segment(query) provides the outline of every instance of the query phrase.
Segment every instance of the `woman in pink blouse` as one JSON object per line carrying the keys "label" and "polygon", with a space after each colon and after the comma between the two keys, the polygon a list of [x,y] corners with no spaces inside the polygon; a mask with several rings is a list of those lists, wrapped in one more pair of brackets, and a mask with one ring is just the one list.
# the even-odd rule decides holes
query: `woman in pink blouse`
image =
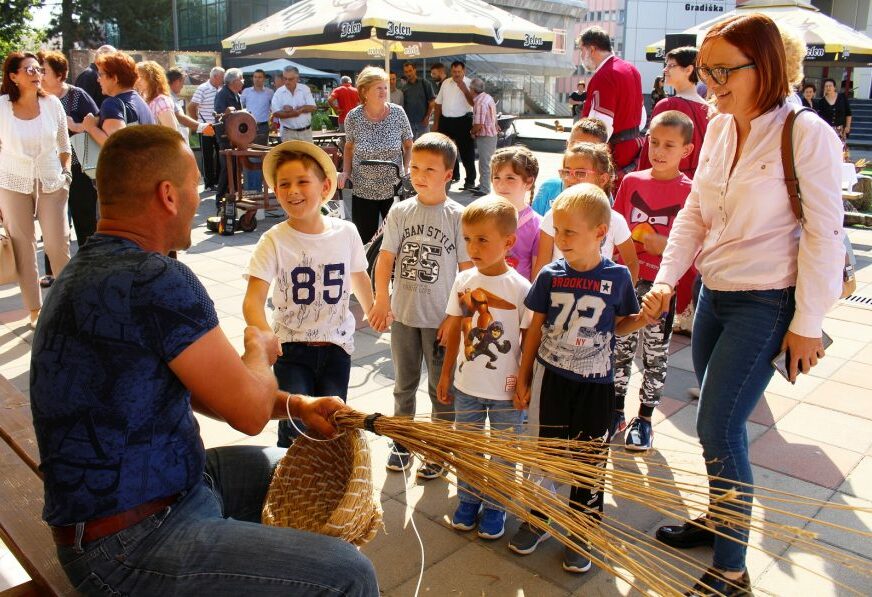
{"label": "woman in pink blouse", "polygon": [[[733,489],[741,492],[742,506],[727,506],[743,517],[750,514],[753,478],[748,455],[747,421],[773,375],[771,360],[785,347],[789,352],[790,377],[809,371],[823,355],[821,326],[826,312],[840,296],[844,255],[840,186],[841,142],[827,123],[813,115],[798,115],[793,132],[793,147],[805,219],[802,227],[794,216],[785,184],[780,149],[785,118],[797,108],[784,100],[791,93],[781,37],[775,24],[766,16],[755,14],[730,18],[709,29],[697,59],[697,72],[714,97],[718,114],[709,122],[690,196],[673,226],[654,287],[644,300],[647,312],[665,312],[676,283],[695,260],[704,284],[697,307],[692,344],[694,367],[701,389],[697,427],[710,480],[710,496],[713,501]],[[660,527],[657,538],[673,547],[714,546],[713,565],[688,595],[748,595],[752,589],[745,565],[748,532],[720,521],[716,511],[690,524]]]}
{"label": "woman in pink blouse", "polygon": [[150,111],[156,123],[179,131],[179,125],[175,115],[175,107],[170,92],[169,84],[164,69],[156,61],[143,61],[136,64],[138,79],[134,87],[147,103]]}

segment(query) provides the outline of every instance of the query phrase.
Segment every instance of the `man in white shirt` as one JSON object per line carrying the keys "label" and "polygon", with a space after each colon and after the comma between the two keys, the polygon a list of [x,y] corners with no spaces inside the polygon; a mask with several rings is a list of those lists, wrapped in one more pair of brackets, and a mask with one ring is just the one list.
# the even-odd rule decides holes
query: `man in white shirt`
{"label": "man in white shirt", "polygon": [[[435,101],[434,121],[433,130],[444,134],[453,140],[457,146],[460,160],[463,164],[465,172],[465,179],[463,190],[471,191],[476,189],[476,178],[474,141],[471,135],[472,125],[472,116],[474,97],[468,86],[471,81],[465,75],[465,64],[461,61],[454,61],[451,66],[451,78],[444,80]],[[459,164],[455,162],[452,181],[460,180]]]}
{"label": "man in white shirt", "polygon": [[283,71],[284,86],[276,90],[271,102],[271,107],[274,115],[280,119],[281,127],[281,138],[283,142],[294,139],[312,142],[311,119],[311,113],[316,110],[315,101],[307,85],[299,83],[299,70],[292,66],[287,66]]}
{"label": "man in white shirt", "polygon": [[[214,105],[215,97],[218,91],[223,87],[225,70],[220,67],[214,67],[210,72],[210,79],[198,86],[188,106],[188,116],[200,122],[215,124]],[[217,141],[214,136],[208,136],[200,135],[200,145],[202,150],[204,186],[211,191],[217,188],[219,171],[218,163],[219,157],[219,151]]]}

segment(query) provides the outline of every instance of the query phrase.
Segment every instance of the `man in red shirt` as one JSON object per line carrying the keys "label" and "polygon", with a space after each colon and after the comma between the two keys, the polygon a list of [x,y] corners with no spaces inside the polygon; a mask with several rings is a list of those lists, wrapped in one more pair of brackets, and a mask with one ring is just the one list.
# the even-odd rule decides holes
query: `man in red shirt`
{"label": "man in red shirt", "polygon": [[342,76],[340,81],[341,85],[333,90],[328,100],[328,104],[336,110],[338,117],[340,130],[344,132],[344,123],[346,116],[350,110],[359,105],[360,101],[358,90],[352,85],[351,78],[347,76]]}
{"label": "man in red shirt", "polygon": [[643,103],[640,73],[633,65],[615,56],[612,52],[611,41],[607,32],[598,27],[591,27],[582,32],[579,41],[582,65],[594,74],[588,84],[586,97],[581,116],[599,119],[606,125],[613,157],[617,171],[617,183],[627,173],[636,169],[640,155],[643,138],[640,131],[647,119]]}

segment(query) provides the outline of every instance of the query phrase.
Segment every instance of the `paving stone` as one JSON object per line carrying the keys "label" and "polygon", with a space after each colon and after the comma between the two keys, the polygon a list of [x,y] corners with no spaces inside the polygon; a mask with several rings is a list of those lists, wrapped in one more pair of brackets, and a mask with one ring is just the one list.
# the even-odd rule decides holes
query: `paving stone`
{"label": "paving stone", "polygon": [[[384,527],[372,541],[361,548],[362,552],[372,560],[378,577],[381,590],[385,593],[397,588],[401,584],[412,579],[412,588],[416,585],[420,563],[420,548],[418,540],[410,521],[410,512],[404,504],[391,499],[382,503],[384,514]],[[425,563],[429,570],[433,565],[469,545],[468,539],[432,521],[416,512],[412,515],[424,545]],[[394,593],[398,595],[410,595],[413,591],[406,590]],[[445,575],[440,574],[435,577],[444,579]],[[434,578],[430,575],[428,583]]]}
{"label": "paving stone", "polygon": [[859,497],[867,498],[872,495],[872,457],[865,456],[848,475],[845,480],[839,488],[840,492]]}
{"label": "paving stone", "polygon": [[813,404],[801,403],[783,417],[776,425],[777,429],[806,437],[857,452],[864,452],[872,443],[872,420],[854,416],[824,408]]}
{"label": "paving stone", "polygon": [[817,377],[809,375],[799,375],[795,384],[791,384],[779,374],[775,373],[772,378],[765,391],[767,393],[776,394],[797,400],[801,400],[821,384],[823,380]]}
{"label": "paving stone", "polygon": [[780,419],[799,403],[797,401],[780,395],[766,392],[764,396],[758,403],[751,415],[749,420],[755,423],[766,426],[771,426]]}
{"label": "paving stone", "polygon": [[[841,529],[814,522],[808,526],[808,530],[818,533],[818,540],[863,557],[872,561],[872,544],[869,540],[868,535],[872,530],[872,504],[869,500],[842,493],[837,493],[828,500],[833,507],[824,507],[815,517],[815,521],[839,525]],[[837,509],[837,506],[851,506],[852,510]],[[865,531],[865,536],[861,535]]]}
{"label": "paving stone", "polygon": [[784,431],[772,427],[751,445],[750,455],[752,463],[804,480],[826,487],[836,488],[844,481],[845,477],[856,465],[862,457],[861,454]]}
{"label": "paving stone", "polygon": [[833,381],[849,384],[864,388],[872,392],[872,364],[868,364],[859,362],[847,362],[830,377]]}
{"label": "paving stone", "polygon": [[690,347],[686,346],[674,352],[671,352],[668,359],[668,363],[669,367],[673,367],[690,372],[694,372],[694,368],[692,358],[692,352]]}
{"label": "paving stone", "polygon": [[872,420],[872,390],[830,380],[827,380],[806,396],[802,402],[818,405],[823,408],[863,418],[867,420]]}
{"label": "paving stone", "polygon": [[[758,580],[755,586],[758,592],[767,592],[773,595],[812,595],[816,597],[839,597],[849,594],[850,589],[856,594],[869,595],[869,576],[837,566],[830,558],[823,555],[809,553],[797,548],[791,548],[785,554],[786,562],[774,562]],[[848,589],[840,587],[836,583],[845,584]]]}

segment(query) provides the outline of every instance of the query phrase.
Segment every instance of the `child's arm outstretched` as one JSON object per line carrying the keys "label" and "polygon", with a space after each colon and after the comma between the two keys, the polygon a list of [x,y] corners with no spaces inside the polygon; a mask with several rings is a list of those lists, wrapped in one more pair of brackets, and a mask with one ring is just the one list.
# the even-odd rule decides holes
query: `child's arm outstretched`
{"label": "child's arm outstretched", "polygon": [[243,301],[243,313],[245,321],[248,325],[254,326],[262,330],[272,333],[273,331],[267,319],[265,311],[265,305],[269,290],[270,284],[264,280],[250,275],[248,279],[248,285]]}
{"label": "child's arm outstretched", "polygon": [[625,241],[617,245],[617,249],[625,266],[627,267],[630,273],[634,287],[638,280],[639,268],[639,262],[633,239],[630,238]]}
{"label": "child's arm outstretched", "polygon": [[374,297],[371,278],[366,271],[361,271],[351,273],[351,288],[353,293],[362,307],[364,314],[368,315],[372,309],[374,302]]}
{"label": "child's arm outstretched", "polygon": [[615,335],[620,336],[626,335],[636,331],[647,325],[651,325],[657,322],[657,318],[653,319],[646,314],[645,309],[636,314],[627,316],[616,316]]}
{"label": "child's arm outstretched", "polygon": [[437,398],[440,403],[448,405],[453,403],[454,399],[450,392],[452,383],[454,370],[458,355],[460,342],[460,338],[461,316],[453,316],[449,315],[440,327],[443,329],[443,343],[446,347],[441,373],[437,387]]}
{"label": "child's arm outstretched", "polygon": [[531,281],[535,281],[536,277],[543,267],[553,260],[554,242],[554,238],[545,232],[541,230],[539,234],[538,250],[537,255],[534,261],[531,273]]}
{"label": "child's arm outstretched", "polygon": [[513,400],[514,405],[517,410],[526,409],[530,401],[530,390],[533,365],[541,342],[542,328],[546,318],[546,313],[534,312],[530,324],[523,337],[522,348],[522,353],[515,393]]}
{"label": "child's arm outstretched", "polygon": [[390,312],[390,278],[394,266],[395,254],[389,251],[381,250],[378,255],[375,270],[375,292],[374,303],[368,314],[368,318],[372,328],[379,332],[386,331],[391,322],[392,316]]}

